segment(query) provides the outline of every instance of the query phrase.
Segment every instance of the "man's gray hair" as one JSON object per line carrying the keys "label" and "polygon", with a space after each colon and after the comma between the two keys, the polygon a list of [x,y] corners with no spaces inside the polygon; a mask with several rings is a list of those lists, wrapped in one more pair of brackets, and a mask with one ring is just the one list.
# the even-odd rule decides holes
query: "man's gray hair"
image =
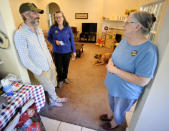
{"label": "man's gray hair", "polygon": [[30,11],[27,11],[23,13],[22,12],[21,16],[24,22],[25,20],[26,22],[26,16],[25,18],[24,14],[29,14]]}

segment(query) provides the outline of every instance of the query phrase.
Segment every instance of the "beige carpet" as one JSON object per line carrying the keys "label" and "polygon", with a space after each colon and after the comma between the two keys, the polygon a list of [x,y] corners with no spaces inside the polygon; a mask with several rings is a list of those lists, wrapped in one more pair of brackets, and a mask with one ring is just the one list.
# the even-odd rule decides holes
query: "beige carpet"
{"label": "beige carpet", "polygon": [[[69,69],[69,73],[68,78],[71,82],[71,84],[65,85],[60,89],[56,89],[57,94],[61,97],[66,97],[69,99],[69,103],[64,104],[63,108],[51,107],[47,105],[41,110],[41,115],[54,119],[70,123],[86,127],[102,131],[100,127],[101,122],[100,122],[98,118],[101,114],[105,113],[110,112],[110,111],[107,98],[107,90],[104,85],[104,81],[106,73],[105,65],[98,66],[94,65],[95,61],[94,56],[96,52],[100,52],[103,53],[108,52],[112,52],[112,50],[107,48],[101,48],[92,43],[85,43],[84,46],[84,51],[81,56],[81,57],[76,59],[75,61],[71,60]],[[124,131],[124,127],[121,127],[115,130]]]}

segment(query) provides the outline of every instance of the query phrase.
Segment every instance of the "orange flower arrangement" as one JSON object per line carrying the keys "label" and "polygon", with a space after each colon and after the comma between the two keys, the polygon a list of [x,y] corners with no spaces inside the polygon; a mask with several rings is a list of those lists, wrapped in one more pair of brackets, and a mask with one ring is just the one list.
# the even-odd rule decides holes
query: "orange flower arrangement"
{"label": "orange flower arrangement", "polygon": [[130,10],[128,9],[125,10],[125,15],[128,15],[128,17],[130,13],[133,12],[137,11],[137,9],[132,9]]}

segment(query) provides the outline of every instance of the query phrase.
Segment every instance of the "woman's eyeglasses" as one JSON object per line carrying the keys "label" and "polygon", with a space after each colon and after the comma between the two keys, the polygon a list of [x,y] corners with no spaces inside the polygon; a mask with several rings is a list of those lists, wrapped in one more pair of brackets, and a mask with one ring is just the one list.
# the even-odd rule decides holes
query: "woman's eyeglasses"
{"label": "woman's eyeglasses", "polygon": [[125,21],[124,24],[126,25],[132,23],[136,23],[138,22],[130,21]]}
{"label": "woman's eyeglasses", "polygon": [[57,16],[59,17],[55,17],[56,19],[60,19],[64,16]]}

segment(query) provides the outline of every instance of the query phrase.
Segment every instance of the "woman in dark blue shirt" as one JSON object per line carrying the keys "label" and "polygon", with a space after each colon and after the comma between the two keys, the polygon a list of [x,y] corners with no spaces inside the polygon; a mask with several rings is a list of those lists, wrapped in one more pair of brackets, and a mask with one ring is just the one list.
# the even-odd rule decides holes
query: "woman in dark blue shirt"
{"label": "woman in dark blue shirt", "polygon": [[49,30],[48,36],[48,40],[53,46],[53,51],[54,61],[56,66],[58,81],[58,88],[61,88],[63,83],[63,82],[67,84],[69,83],[67,79],[69,63],[70,61],[71,54],[73,51],[73,57],[76,57],[76,54],[74,40],[72,31],[64,15],[61,11],[55,13],[55,21],[54,25],[51,26]]}

